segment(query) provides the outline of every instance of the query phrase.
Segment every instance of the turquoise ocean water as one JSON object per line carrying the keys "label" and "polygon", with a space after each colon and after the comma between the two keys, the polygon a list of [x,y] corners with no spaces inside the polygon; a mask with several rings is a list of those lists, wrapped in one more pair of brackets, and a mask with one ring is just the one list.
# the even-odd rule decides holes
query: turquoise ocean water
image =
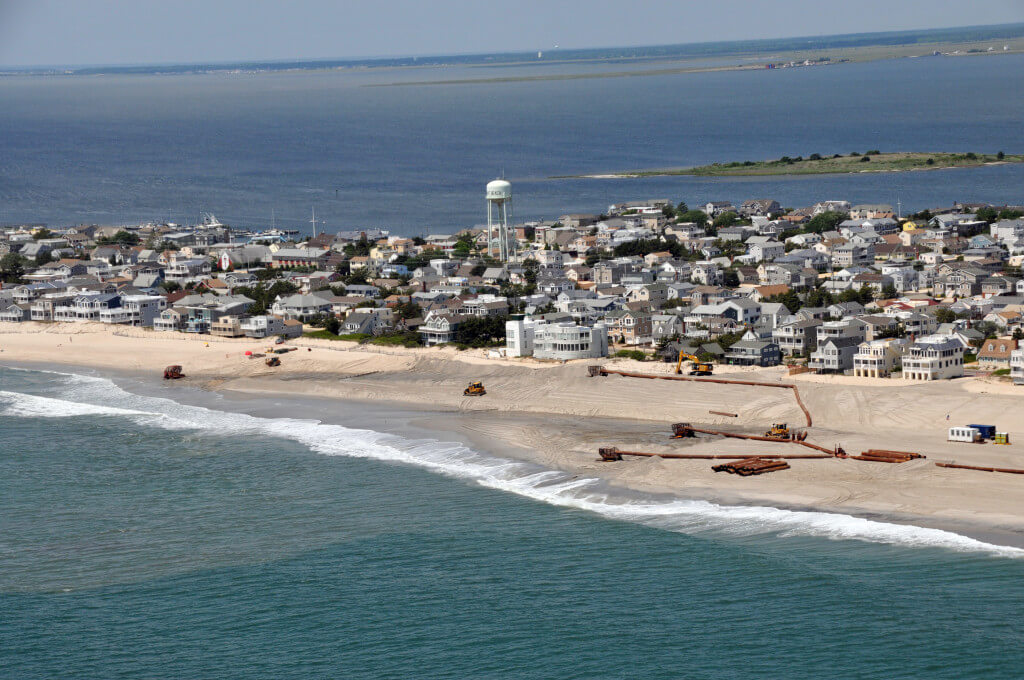
{"label": "turquoise ocean water", "polygon": [[1024,600],[1024,552],[944,532],[828,514],[732,507],[634,494],[472,451],[461,444],[412,439],[311,421],[250,416],[133,394],[103,378],[0,368],[0,675],[5,678],[763,678],[1019,678],[1024,670],[1020,617]]}

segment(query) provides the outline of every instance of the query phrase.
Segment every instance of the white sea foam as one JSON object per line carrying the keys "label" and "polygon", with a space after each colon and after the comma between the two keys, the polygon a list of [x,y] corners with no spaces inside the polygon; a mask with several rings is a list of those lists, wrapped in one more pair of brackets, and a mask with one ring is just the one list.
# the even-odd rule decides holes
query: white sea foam
{"label": "white sea foam", "polygon": [[59,399],[6,391],[0,391],[0,402],[3,406],[0,415],[37,418],[41,417],[58,418],[97,415],[95,416],[158,415],[157,414],[134,410]]}
{"label": "white sea foam", "polygon": [[480,454],[460,444],[425,440],[409,440],[393,435],[307,420],[264,418],[180,404],[173,400],[129,394],[107,379],[65,374],[61,393],[68,400],[0,391],[0,402],[8,402],[2,415],[29,417],[68,417],[84,415],[115,415],[139,420],[148,425],[168,429],[195,429],[220,434],[246,434],[272,436],[300,442],[316,452],[326,455],[365,458],[412,465],[556,506],[578,509],[614,519],[687,534],[712,532],[744,536],[767,535],[853,540],[898,546],[939,548],[1017,558],[1024,557],[1024,549],[990,544],[948,531],[872,520],[834,513],[788,510],[770,507],[721,505],[705,501],[662,498],[635,499],[635,494],[617,491],[596,478],[577,478],[565,472],[541,469],[536,465]]}

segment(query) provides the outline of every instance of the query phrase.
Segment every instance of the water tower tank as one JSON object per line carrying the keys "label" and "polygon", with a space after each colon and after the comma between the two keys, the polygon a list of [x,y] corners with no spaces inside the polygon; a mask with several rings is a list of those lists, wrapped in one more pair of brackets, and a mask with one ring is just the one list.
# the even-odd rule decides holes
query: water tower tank
{"label": "water tower tank", "polygon": [[512,198],[512,189],[511,185],[508,181],[498,179],[488,183],[486,187],[486,198],[489,200],[506,200]]}

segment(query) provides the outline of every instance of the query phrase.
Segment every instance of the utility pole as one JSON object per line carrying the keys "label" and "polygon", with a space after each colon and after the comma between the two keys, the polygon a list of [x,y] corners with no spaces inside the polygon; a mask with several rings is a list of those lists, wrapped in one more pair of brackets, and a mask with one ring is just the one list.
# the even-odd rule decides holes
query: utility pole
{"label": "utility pole", "polygon": [[312,217],[311,221],[313,226],[313,237],[316,238],[317,236],[317,221],[315,213],[315,206],[312,210]]}

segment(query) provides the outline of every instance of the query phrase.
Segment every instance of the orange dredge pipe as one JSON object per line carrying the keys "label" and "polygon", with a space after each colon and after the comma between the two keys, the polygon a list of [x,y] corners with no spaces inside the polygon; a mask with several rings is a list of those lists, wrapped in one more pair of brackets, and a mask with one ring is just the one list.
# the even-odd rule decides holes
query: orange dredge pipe
{"label": "orange dredge pipe", "polygon": [[947,468],[961,469],[1001,473],[1012,474],[1019,474],[1024,475],[1024,469],[1012,469],[976,466],[947,463],[943,463],[935,462],[936,466]]}

